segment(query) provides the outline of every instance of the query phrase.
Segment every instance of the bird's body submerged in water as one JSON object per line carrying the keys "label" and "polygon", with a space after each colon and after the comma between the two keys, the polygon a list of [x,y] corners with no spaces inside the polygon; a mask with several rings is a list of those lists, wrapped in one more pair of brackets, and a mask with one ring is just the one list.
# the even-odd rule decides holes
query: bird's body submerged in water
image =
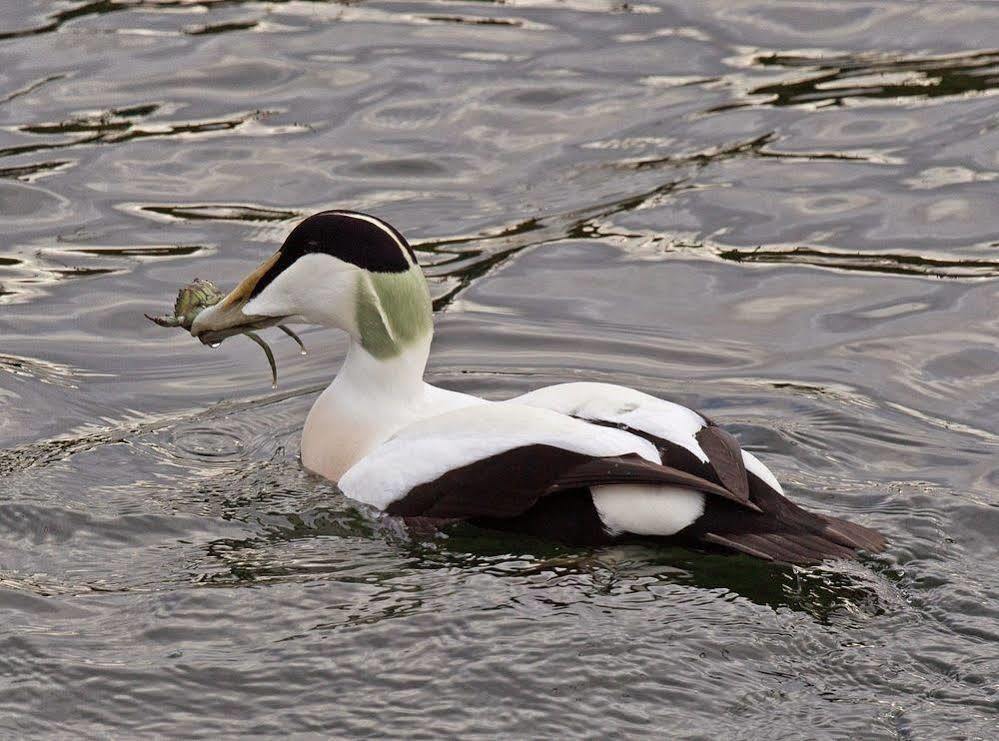
{"label": "bird's body submerged in water", "polygon": [[427,283],[407,241],[392,226],[367,214],[328,210],[305,219],[291,233],[281,248],[220,302],[196,316],[190,332],[209,344],[246,329],[297,320],[344,330],[352,340],[341,370],[311,408],[302,435],[302,461],[306,468],[335,482],[352,498],[395,515],[437,523],[467,521],[486,527],[524,532],[578,544],[598,544],[636,536],[651,536],[702,547],[721,548],[775,561],[804,563],[883,549],[885,540],[873,530],[836,518],[808,512],[787,499],[775,477],[756,457],[741,449],[732,436],[695,411],[625,387],[600,383],[569,383],[544,388],[504,402],[493,402],[432,386],[422,380],[434,331]]}

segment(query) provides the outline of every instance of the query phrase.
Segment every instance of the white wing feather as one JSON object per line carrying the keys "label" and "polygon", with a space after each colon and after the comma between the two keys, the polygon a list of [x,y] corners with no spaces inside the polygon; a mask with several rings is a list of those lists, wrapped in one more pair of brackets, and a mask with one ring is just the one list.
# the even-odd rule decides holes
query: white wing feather
{"label": "white wing feather", "polygon": [[503,403],[486,403],[444,413],[411,424],[377,447],[347,471],[339,481],[340,488],[349,497],[384,509],[418,485],[435,480],[449,471],[516,448],[536,444],[548,445],[583,454],[603,457],[633,454],[658,463],[661,459],[655,447],[645,439],[621,430],[593,425],[550,410]]}
{"label": "white wing feather", "polygon": [[689,408],[625,387],[612,384],[589,382],[573,382],[546,387],[511,399],[507,403],[520,404],[549,409],[568,415],[584,419],[625,425],[684,447],[704,462],[709,459],[694,437],[707,423],[703,417]]}
{"label": "white wing feather", "polygon": [[[620,385],[591,382],[574,382],[545,387],[512,399],[505,403],[528,405],[552,410],[583,419],[620,424],[682,446],[705,462],[709,459],[696,440],[696,435],[707,423],[703,416],[688,408]],[[783,489],[772,472],[752,454],[743,449],[742,454],[745,468],[782,495]]]}

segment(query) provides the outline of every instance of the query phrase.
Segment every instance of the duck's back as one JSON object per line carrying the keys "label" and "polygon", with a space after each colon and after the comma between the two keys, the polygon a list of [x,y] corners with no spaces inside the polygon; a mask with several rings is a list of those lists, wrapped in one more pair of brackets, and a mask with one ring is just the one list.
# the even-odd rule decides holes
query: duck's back
{"label": "duck's back", "polygon": [[807,511],[788,499],[774,474],[752,454],[741,449],[734,437],[703,415],[689,408],[619,385],[589,382],[575,382],[546,387],[511,399],[508,403],[546,408],[596,424],[613,426],[649,440],[658,448],[663,464],[695,475],[725,488],[739,500],[743,499],[754,505],[755,511],[723,497],[707,497],[703,513],[691,524],[676,534],[675,538],[691,544],[709,544],[762,558],[795,563],[815,562],[829,557],[851,557],[859,550],[882,551],[886,541],[877,531],[837,518]]}

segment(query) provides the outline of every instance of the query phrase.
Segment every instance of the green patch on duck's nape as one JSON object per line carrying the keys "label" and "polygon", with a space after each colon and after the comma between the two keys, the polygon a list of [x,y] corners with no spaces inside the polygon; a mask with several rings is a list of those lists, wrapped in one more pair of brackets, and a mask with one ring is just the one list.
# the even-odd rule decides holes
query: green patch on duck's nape
{"label": "green patch on duck's nape", "polygon": [[374,357],[380,359],[389,359],[398,355],[410,344],[427,336],[432,330],[432,310],[428,287],[419,265],[413,265],[408,271],[395,273],[363,271],[359,272],[356,295],[356,318],[362,346]]}

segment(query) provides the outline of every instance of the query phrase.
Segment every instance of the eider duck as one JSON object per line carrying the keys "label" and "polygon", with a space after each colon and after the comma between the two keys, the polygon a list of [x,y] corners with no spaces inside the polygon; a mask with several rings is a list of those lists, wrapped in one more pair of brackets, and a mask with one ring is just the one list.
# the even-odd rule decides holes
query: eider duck
{"label": "eider duck", "polygon": [[487,528],[526,533],[576,545],[599,545],[630,538],[655,538],[708,550],[723,550],[783,563],[811,563],[885,548],[885,540],[877,531],[837,518],[807,511],[786,498],[776,476],[730,434],[696,411],[619,385],[581,382],[554,385],[499,403],[429,385],[423,378],[433,333],[431,301],[425,277],[407,240],[387,222],[365,213],[332,210],[314,214],[295,226],[280,248],[221,301],[198,315],[189,331],[210,345],[249,329],[296,321],[344,330],[351,340],[341,369],[307,414],[301,442],[301,460],[306,469],[337,483],[347,497],[426,526],[464,521]]}

